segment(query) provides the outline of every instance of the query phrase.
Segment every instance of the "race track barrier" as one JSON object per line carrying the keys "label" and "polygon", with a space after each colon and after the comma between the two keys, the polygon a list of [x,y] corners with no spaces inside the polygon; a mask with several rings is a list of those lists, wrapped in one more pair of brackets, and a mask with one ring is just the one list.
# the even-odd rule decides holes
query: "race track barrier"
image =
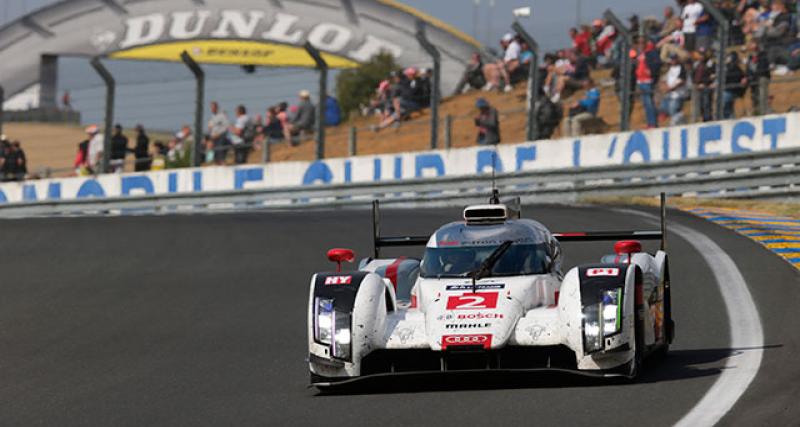
{"label": "race track barrier", "polygon": [[[800,147],[771,151],[746,153],[644,164],[632,164],[539,171],[525,171],[497,174],[493,182],[504,197],[520,197],[523,203],[550,203],[574,201],[582,197],[601,196],[649,196],[663,192],[673,196],[744,198],[800,198]],[[94,198],[48,200],[0,204],[0,217],[170,213],[262,209],[299,209],[362,206],[374,199],[380,199],[384,205],[403,207],[438,206],[487,200],[493,184],[491,173],[473,176],[449,176],[388,181],[238,190]]]}

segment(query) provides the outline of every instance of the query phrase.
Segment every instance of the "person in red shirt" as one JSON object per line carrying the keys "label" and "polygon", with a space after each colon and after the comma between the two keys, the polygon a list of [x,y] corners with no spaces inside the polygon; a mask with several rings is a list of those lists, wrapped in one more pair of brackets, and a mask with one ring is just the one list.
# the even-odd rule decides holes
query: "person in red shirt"
{"label": "person in red shirt", "polygon": [[575,28],[571,28],[569,32],[570,36],[573,41],[573,48],[581,55],[587,57],[592,57],[591,36],[591,32],[588,26],[583,26],[580,32]]}
{"label": "person in red shirt", "polygon": [[654,84],[658,79],[661,65],[658,52],[655,48],[655,45],[651,42],[641,39],[637,41],[637,47],[630,52],[631,57],[634,61],[634,73],[637,85],[645,112],[648,128],[653,128],[657,127],[657,113],[654,101]]}

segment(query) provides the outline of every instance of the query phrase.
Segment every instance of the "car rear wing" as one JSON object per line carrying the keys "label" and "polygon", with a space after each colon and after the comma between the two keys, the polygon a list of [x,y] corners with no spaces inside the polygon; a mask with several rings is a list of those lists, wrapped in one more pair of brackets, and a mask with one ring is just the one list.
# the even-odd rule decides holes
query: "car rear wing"
{"label": "car rear wing", "polygon": [[639,240],[661,240],[660,249],[665,251],[667,230],[666,223],[666,193],[660,193],[660,230],[640,230],[618,231],[580,232],[573,232],[553,233],[553,235],[559,242],[584,242],[603,241],[624,240],[628,239]]}
{"label": "car rear wing", "polygon": [[[666,250],[666,193],[660,193],[660,230],[601,231],[593,232],[574,232],[554,233],[553,235],[559,242],[582,242],[607,241],[633,239],[638,240],[661,240],[660,246],[661,250]],[[404,236],[382,237],[380,230],[380,217],[379,200],[374,200],[372,204],[374,258],[380,258],[380,250],[384,247],[398,247],[425,246],[429,240],[430,236]],[[521,208],[519,198],[512,201],[516,206],[509,202],[509,206],[513,206],[512,212],[517,219],[521,216]]]}

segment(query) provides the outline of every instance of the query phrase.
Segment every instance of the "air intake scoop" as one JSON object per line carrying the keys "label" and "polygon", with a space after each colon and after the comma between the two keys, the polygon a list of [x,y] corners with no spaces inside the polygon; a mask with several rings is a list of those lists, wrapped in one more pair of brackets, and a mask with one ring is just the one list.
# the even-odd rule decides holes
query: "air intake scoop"
{"label": "air intake scoop", "polygon": [[464,220],[469,224],[491,224],[502,223],[508,219],[508,210],[506,206],[501,204],[493,204],[491,205],[482,205],[470,206],[466,208],[463,213]]}

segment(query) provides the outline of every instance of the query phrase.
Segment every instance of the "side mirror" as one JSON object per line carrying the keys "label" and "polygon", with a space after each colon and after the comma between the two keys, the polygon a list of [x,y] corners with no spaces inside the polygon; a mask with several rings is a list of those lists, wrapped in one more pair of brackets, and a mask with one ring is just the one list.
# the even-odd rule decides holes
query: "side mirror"
{"label": "side mirror", "polygon": [[355,258],[355,254],[353,250],[344,248],[334,248],[327,251],[327,256],[330,261],[337,263],[337,272],[341,272],[341,266],[342,262],[347,262],[352,263]]}

